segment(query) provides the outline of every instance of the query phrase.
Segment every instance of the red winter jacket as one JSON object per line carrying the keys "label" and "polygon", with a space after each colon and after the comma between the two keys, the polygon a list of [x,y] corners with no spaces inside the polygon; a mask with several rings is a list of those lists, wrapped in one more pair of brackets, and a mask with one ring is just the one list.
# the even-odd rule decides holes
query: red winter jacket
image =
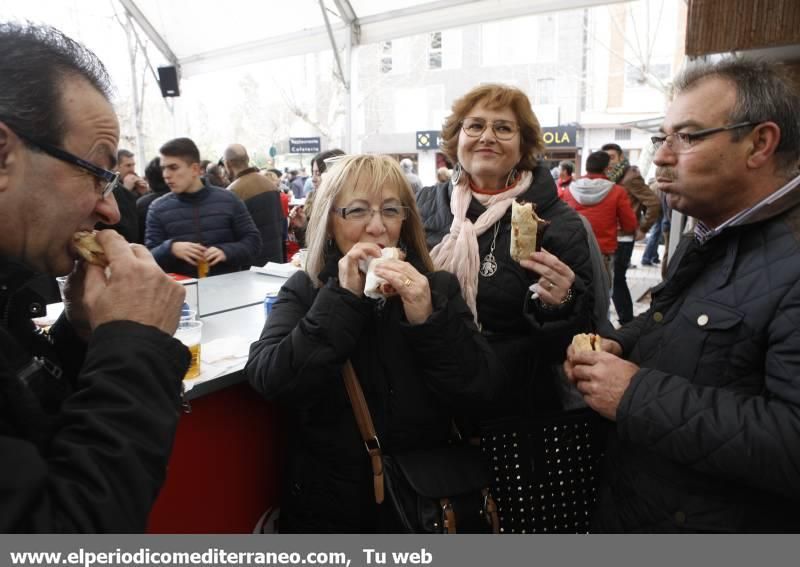
{"label": "red winter jacket", "polygon": [[602,174],[589,174],[572,182],[567,190],[560,197],[579,213],[588,219],[603,254],[613,254],[617,248],[617,232],[618,226],[623,233],[633,233],[638,226],[638,222],[633,212],[627,193],[623,187],[612,182]]}

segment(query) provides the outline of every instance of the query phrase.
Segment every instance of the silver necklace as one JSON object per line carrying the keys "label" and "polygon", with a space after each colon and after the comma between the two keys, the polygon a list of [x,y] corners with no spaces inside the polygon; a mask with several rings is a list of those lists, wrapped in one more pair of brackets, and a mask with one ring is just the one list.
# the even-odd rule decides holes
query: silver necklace
{"label": "silver necklace", "polygon": [[481,264],[480,275],[484,277],[491,277],[496,273],[498,266],[495,258],[493,254],[495,247],[500,224],[500,221],[496,221],[494,229],[494,236],[488,253],[484,257]]}

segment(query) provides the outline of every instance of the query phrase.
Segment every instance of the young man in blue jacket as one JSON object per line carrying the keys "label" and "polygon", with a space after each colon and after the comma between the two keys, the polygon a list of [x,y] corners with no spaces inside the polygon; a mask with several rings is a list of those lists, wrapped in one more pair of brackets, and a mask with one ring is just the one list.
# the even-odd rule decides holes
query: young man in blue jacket
{"label": "young man in blue jacket", "polygon": [[200,153],[194,142],[188,138],[178,138],[165,143],[160,149],[160,163],[165,181],[171,192],[152,202],[147,214],[145,242],[158,263],[165,271],[196,277],[234,272],[250,266],[255,260],[261,246],[260,234],[243,202],[234,194],[224,189],[205,184],[201,178]]}

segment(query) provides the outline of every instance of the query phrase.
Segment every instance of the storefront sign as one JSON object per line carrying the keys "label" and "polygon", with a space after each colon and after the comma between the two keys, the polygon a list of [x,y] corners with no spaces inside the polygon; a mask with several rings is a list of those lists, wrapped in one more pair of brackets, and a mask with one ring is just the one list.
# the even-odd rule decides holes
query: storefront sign
{"label": "storefront sign", "polygon": [[421,150],[428,150],[437,149],[440,147],[441,139],[441,131],[416,131],[416,149]]}
{"label": "storefront sign", "polygon": [[299,137],[295,138],[289,137],[289,153],[314,154],[321,152],[321,142],[319,137]]}
{"label": "storefront sign", "polygon": [[[549,148],[573,148],[577,147],[577,126],[560,126],[558,127],[542,127],[545,146]],[[442,140],[440,131],[416,131],[416,149],[421,150],[426,150],[439,149]]]}
{"label": "storefront sign", "polygon": [[561,147],[568,148],[573,148],[577,146],[577,127],[573,126],[561,126],[557,127],[542,127],[544,143],[547,148],[557,148]]}

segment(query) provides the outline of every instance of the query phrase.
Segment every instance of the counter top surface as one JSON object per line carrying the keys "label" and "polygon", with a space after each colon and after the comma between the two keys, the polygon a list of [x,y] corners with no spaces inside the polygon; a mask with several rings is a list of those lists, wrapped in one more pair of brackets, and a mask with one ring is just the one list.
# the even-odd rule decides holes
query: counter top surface
{"label": "counter top surface", "polygon": [[287,279],[274,276],[262,274],[250,271],[243,271],[217,276],[203,278],[198,281],[199,302],[199,316],[203,317],[239,308],[263,303],[266,292],[277,292]]}
{"label": "counter top surface", "polygon": [[[265,322],[263,303],[253,305],[199,318],[204,322],[201,349],[201,373],[198,378],[184,382],[186,390],[186,398],[190,400],[213,392],[245,380],[242,370],[246,362],[250,344],[259,338]],[[209,360],[209,343],[221,340],[229,342],[231,350],[230,357]],[[244,356],[234,356],[237,354],[244,354]]]}
{"label": "counter top surface", "polygon": [[[218,347],[212,360],[207,362],[201,347],[201,375],[196,379],[185,381],[186,399],[191,400],[246,380],[242,370],[247,360],[247,353],[250,344],[258,339],[265,323],[265,315],[263,303],[266,292],[277,292],[286,280],[282,278],[248,271],[209,277],[199,280],[200,308],[199,320],[203,321],[202,345],[213,343]],[[47,317],[42,319],[42,324],[52,324],[64,308],[62,303],[47,305]],[[230,352],[224,351],[230,346]],[[206,354],[213,349],[208,348]]]}

